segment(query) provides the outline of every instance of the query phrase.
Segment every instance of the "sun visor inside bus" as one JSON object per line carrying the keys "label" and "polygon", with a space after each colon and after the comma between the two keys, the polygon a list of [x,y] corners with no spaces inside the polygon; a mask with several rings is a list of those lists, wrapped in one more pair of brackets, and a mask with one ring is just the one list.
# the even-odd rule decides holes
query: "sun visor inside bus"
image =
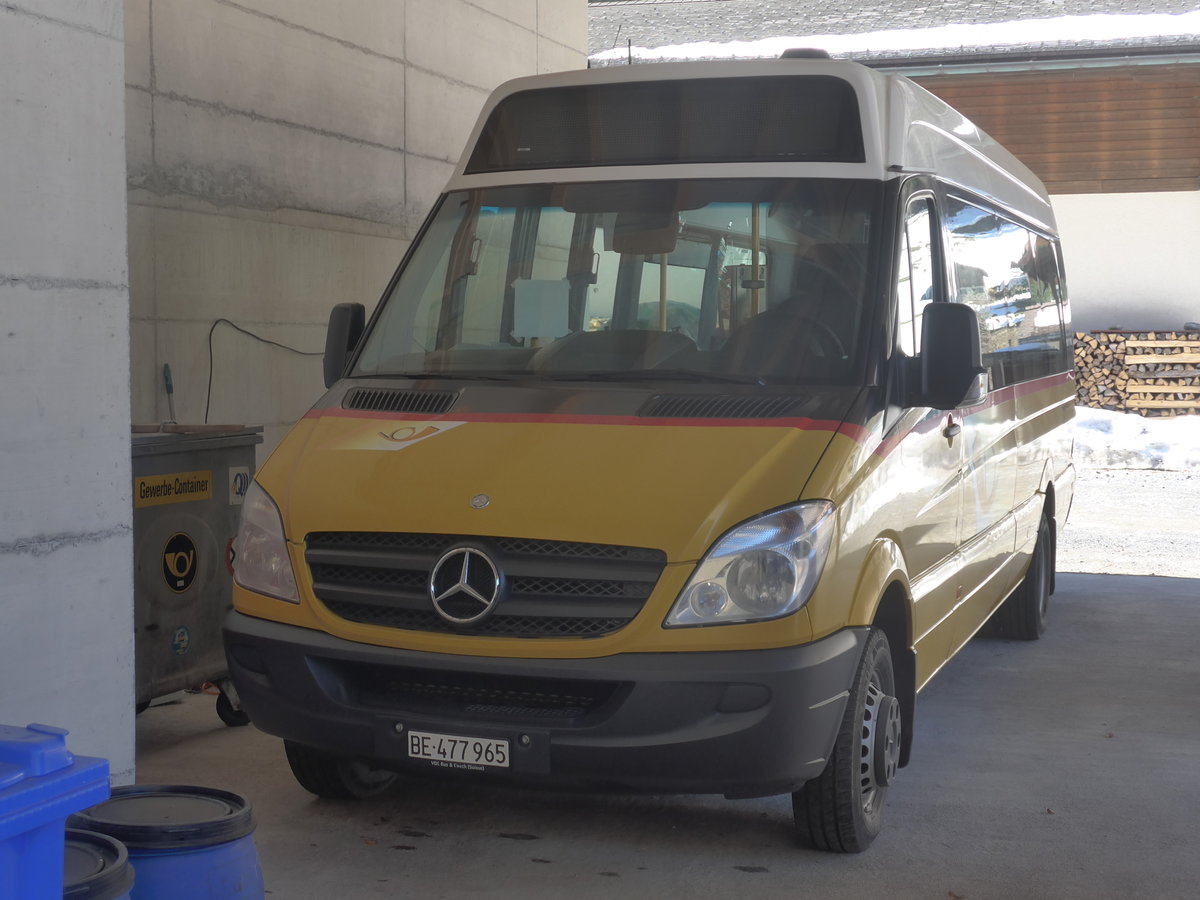
{"label": "sun visor inside bus", "polygon": [[[672,253],[675,249],[681,226],[679,215],[672,211],[653,212],[623,212],[616,215],[611,223],[611,246],[615,252],[645,255]],[[605,228],[606,244],[610,232]]]}
{"label": "sun visor inside bus", "polygon": [[634,212],[651,212],[700,208],[712,201],[706,196],[695,196],[699,192],[675,181],[665,180],[629,181],[583,182],[552,185],[551,190],[552,203],[568,212],[577,213]]}
{"label": "sun visor inside bus", "polygon": [[725,162],[864,162],[865,156],[859,108],[853,86],[838,77],[812,75],[673,80],[573,86],[521,92],[502,100],[489,116],[466,167],[467,174],[526,169]]}

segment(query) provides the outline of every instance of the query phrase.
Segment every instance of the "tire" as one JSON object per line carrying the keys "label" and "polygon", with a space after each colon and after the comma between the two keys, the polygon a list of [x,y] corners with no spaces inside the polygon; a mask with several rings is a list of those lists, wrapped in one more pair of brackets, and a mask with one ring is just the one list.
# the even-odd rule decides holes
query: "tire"
{"label": "tire", "polygon": [[900,706],[895,694],[895,679],[889,645],[885,633],[873,628],[868,637],[832,753],[822,773],[792,794],[795,827],[804,841],[820,850],[848,853],[865,851],[880,831],[888,787],[894,778],[899,761],[901,744]]}
{"label": "tire", "polygon": [[232,701],[226,693],[222,691],[217,697],[215,705],[216,714],[224,724],[230,727],[241,727],[250,724],[249,715],[242,709],[235,707]]}
{"label": "tire", "polygon": [[397,775],[390,771],[374,768],[365,763],[332,755],[291,741],[285,741],[285,753],[292,772],[298,783],[306,790],[319,797],[338,800],[363,800],[378,796],[389,790],[396,783]]}
{"label": "tire", "polygon": [[1049,520],[1044,515],[1040,523],[1034,551],[1024,579],[995,614],[1003,636],[1010,639],[1028,641],[1039,639],[1044,632],[1049,599],[1054,577],[1054,550]]}

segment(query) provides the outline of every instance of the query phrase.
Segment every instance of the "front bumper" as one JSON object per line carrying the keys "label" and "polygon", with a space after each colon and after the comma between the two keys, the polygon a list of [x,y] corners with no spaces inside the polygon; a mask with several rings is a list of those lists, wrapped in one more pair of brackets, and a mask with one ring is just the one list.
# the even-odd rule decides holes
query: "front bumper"
{"label": "front bumper", "polygon": [[347,641],[321,632],[251,617],[234,611],[225,620],[224,633],[230,672],[243,705],[259,729],[289,740],[397,770],[431,774],[447,771],[433,762],[409,759],[407,733],[415,731],[509,741],[511,760],[508,769],[485,768],[481,775],[553,785],[752,797],[790,792],[820,773],[832,748],[868,629],[852,628],[799,647],[750,651],[631,654],[579,659],[523,659],[457,656],[386,648]]}

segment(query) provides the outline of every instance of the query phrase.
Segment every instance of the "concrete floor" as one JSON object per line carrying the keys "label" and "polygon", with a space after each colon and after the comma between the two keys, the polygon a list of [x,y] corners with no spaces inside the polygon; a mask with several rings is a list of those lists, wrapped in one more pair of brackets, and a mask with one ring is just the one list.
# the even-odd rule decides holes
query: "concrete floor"
{"label": "concrete floor", "polygon": [[218,722],[211,697],[191,695],[152,707],[138,719],[138,782],[191,783],[234,790],[252,800],[259,823],[256,837],[269,895],[294,900],[341,898],[565,897],[584,898],[874,897],[984,900],[988,898],[1194,898],[1200,895],[1200,659],[1200,580],[1141,576],[1060,575],[1047,636],[1032,645],[977,638],[920,695],[914,757],[890,793],[884,831],[867,854],[832,856],[796,846],[787,797],[735,802],[713,797],[640,797],[534,792],[453,782],[408,782],[385,799],[357,804],[317,800],[292,781],[279,741],[250,728],[230,729]]}

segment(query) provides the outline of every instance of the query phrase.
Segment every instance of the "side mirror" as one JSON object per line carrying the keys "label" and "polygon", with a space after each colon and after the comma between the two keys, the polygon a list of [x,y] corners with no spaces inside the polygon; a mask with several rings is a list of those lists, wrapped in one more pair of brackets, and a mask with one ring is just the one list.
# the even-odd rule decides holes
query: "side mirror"
{"label": "side mirror", "polygon": [[324,383],[327,388],[332,386],[344,374],[348,360],[365,328],[365,306],[360,303],[342,303],[334,306],[331,312],[327,331],[324,355]]}
{"label": "side mirror", "polygon": [[941,409],[952,409],[976,405],[986,398],[988,388],[987,371],[982,365],[982,359],[978,320],[975,309],[962,303],[938,302],[929,304],[924,308],[922,320],[921,354],[916,358],[917,379],[910,397],[911,404]]}

